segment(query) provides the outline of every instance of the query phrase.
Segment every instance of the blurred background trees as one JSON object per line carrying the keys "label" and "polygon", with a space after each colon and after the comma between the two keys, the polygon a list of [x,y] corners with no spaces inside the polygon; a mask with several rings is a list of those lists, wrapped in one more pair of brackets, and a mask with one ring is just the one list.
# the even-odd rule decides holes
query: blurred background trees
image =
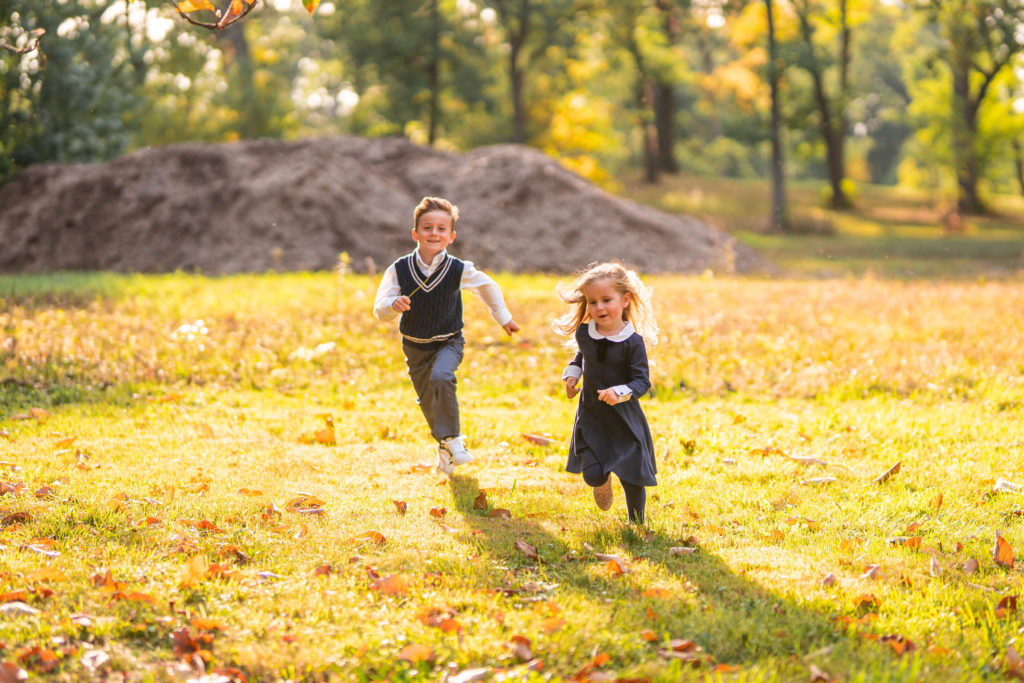
{"label": "blurred background trees", "polygon": [[[453,151],[509,141],[535,146],[600,184],[634,168],[650,182],[677,171],[728,177],[769,177],[781,165],[788,178],[822,180],[822,203],[838,209],[856,203],[856,183],[901,184],[935,189],[954,199],[962,212],[983,212],[987,191],[1024,192],[1024,65],[1022,54],[1024,0],[411,0],[323,2],[311,17],[298,0],[271,0],[223,31],[208,31],[180,20],[171,4],[146,0],[0,0],[0,45],[23,47],[34,29],[46,29],[38,50],[0,49],[0,183],[28,165],[48,161],[102,161],[139,147],[189,140],[224,141],[261,137],[285,139],[339,134],[404,136]],[[775,58],[769,62],[769,7]],[[773,134],[772,101],[778,110]]]}

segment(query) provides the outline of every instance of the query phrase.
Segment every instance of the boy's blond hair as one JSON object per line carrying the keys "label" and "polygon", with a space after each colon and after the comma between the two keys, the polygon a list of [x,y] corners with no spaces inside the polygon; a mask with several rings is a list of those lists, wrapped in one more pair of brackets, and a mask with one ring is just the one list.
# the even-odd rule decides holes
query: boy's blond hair
{"label": "boy's blond hair", "polygon": [[418,228],[418,223],[419,219],[423,214],[434,211],[442,211],[448,213],[452,218],[452,229],[454,230],[457,221],[459,217],[459,212],[458,207],[446,199],[438,197],[426,196],[421,201],[416,207],[414,211],[414,229]]}
{"label": "boy's blond hair", "polygon": [[644,285],[637,273],[619,263],[607,262],[605,263],[592,263],[579,273],[569,289],[559,285],[557,290],[561,299],[574,306],[569,312],[554,321],[555,329],[569,337],[568,345],[575,347],[574,333],[579,326],[591,320],[583,289],[600,280],[608,280],[620,294],[630,294],[630,301],[623,311],[624,317],[644,339],[647,346],[652,347],[657,343],[658,329],[653,313],[650,288]]}

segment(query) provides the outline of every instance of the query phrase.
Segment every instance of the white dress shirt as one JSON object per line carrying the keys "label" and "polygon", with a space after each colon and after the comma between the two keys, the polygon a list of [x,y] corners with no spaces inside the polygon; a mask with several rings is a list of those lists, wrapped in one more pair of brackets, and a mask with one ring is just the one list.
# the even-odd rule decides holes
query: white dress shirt
{"label": "white dress shirt", "polygon": [[[472,291],[485,303],[495,321],[503,327],[514,318],[505,304],[501,290],[491,277],[479,270],[469,261],[464,261],[465,266],[461,278],[460,289]],[[402,294],[395,267],[392,263],[383,274],[376,296],[374,306],[374,314],[377,319],[387,321],[397,318],[401,313],[392,308],[392,304]],[[442,250],[429,265],[422,260],[418,248],[414,252],[417,266],[427,278],[438,268],[447,254],[447,250]]]}

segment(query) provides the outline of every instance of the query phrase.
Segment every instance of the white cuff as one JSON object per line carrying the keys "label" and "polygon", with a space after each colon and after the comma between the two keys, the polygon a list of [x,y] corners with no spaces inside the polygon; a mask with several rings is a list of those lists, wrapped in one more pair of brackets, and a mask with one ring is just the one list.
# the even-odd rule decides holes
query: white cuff
{"label": "white cuff", "polygon": [[561,378],[563,381],[570,378],[579,379],[582,374],[582,368],[576,365],[569,365],[564,371]]}
{"label": "white cuff", "polygon": [[617,385],[611,388],[616,392],[618,397],[618,401],[622,402],[630,400],[632,397],[632,391],[625,385]]}

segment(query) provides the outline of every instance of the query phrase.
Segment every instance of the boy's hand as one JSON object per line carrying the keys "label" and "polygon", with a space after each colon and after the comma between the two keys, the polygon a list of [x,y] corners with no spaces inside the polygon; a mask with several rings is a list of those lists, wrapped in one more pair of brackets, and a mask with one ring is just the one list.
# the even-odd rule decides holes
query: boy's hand
{"label": "boy's hand", "polygon": [[619,401],[619,397],[614,388],[608,388],[597,391],[598,399],[610,405],[616,405]]}
{"label": "boy's hand", "polygon": [[510,320],[509,322],[502,326],[506,333],[506,334],[510,336],[521,329],[519,327],[514,321],[515,320]]}
{"label": "boy's hand", "polygon": [[580,391],[577,387],[578,378],[573,377],[569,377],[565,379],[566,388],[566,392],[567,398],[571,399],[575,397]]}
{"label": "boy's hand", "polygon": [[393,309],[399,312],[404,312],[410,310],[411,306],[411,301],[409,297],[403,295],[396,298],[393,302],[391,306]]}

